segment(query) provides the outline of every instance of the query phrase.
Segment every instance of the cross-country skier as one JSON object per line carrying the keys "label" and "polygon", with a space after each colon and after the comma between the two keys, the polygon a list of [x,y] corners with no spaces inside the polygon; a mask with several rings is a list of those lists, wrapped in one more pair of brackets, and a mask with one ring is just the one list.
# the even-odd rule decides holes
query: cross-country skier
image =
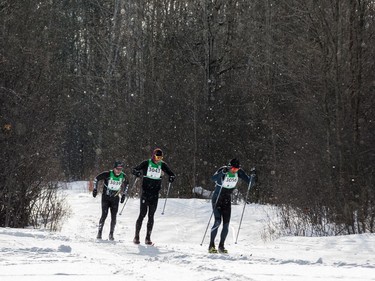
{"label": "cross-country skier", "polygon": [[[229,161],[228,166],[224,166],[218,169],[212,177],[211,179],[215,182],[215,189],[213,193],[212,200],[213,211],[215,220],[211,232],[209,248],[209,253],[217,253],[218,251],[222,253],[228,253],[224,246],[225,240],[227,236],[228,232],[231,215],[231,195],[237,184],[239,177],[249,185],[251,178],[241,169],[239,160],[235,158]],[[223,223],[218,250],[215,247],[215,239],[220,225],[223,220]],[[256,174],[256,170],[252,170],[252,174]]]}
{"label": "cross-country skier", "polygon": [[148,211],[148,218],[146,235],[145,240],[145,244],[152,245],[151,236],[154,223],[154,215],[157,208],[159,193],[161,186],[163,171],[170,177],[168,179],[171,184],[175,180],[175,175],[164,161],[162,161],[163,157],[163,152],[160,148],[156,148],[152,154],[152,158],[145,160],[133,169],[132,173],[138,177],[143,176],[142,187],[140,199],[140,211],[139,216],[136,222],[135,235],[133,242],[136,244],[140,244],[140,231],[142,224],[144,218]]}
{"label": "cross-country skier", "polygon": [[97,237],[97,239],[102,239],[102,232],[104,224],[108,214],[109,209],[111,213],[111,223],[110,227],[109,240],[115,240],[113,235],[116,223],[116,219],[120,200],[118,195],[121,195],[121,203],[123,203],[125,199],[126,193],[128,186],[128,182],[123,171],[124,166],[123,162],[119,161],[115,161],[113,170],[106,171],[101,173],[95,177],[94,181],[93,196],[95,198],[97,194],[98,182],[104,180],[103,190],[102,195],[101,203],[102,213],[101,217],[99,221],[99,227]]}

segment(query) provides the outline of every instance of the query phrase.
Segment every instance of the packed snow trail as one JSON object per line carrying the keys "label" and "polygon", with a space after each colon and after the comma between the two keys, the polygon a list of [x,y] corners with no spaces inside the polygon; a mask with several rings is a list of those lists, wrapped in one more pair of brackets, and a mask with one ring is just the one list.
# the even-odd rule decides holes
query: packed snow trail
{"label": "packed snow trail", "polygon": [[[118,216],[115,234],[115,241],[96,241],[97,227],[101,212],[100,207],[100,197],[94,198],[87,192],[67,191],[73,215],[65,223],[61,232],[52,233],[40,230],[0,228],[0,279],[4,281],[13,280],[37,281],[76,280],[151,280],[200,280],[204,281],[239,280],[279,281],[340,280],[375,280],[375,234],[370,234],[330,237],[285,237],[265,243],[261,238],[266,222],[266,217],[271,213],[269,207],[251,204],[246,207],[238,242],[234,243],[243,206],[239,205],[232,206],[231,226],[226,245],[229,254],[208,254],[208,236],[204,245],[199,245],[211,211],[210,201],[197,199],[169,199],[164,215],[161,215],[161,199],[155,217],[155,224],[152,236],[154,246],[144,245],[146,216],[141,233],[141,242],[138,246],[132,242],[139,206],[139,199],[129,199],[122,215]],[[103,230],[103,239],[108,239],[110,217],[108,217]]]}

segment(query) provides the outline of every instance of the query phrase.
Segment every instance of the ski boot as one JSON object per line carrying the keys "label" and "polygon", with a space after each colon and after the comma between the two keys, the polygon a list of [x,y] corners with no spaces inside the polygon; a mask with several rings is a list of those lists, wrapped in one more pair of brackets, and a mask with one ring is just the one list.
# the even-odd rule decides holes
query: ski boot
{"label": "ski boot", "polygon": [[133,243],[136,244],[140,244],[139,236],[135,236],[133,240]]}
{"label": "ski boot", "polygon": [[208,251],[210,253],[218,253],[217,249],[215,248],[215,244],[211,243],[210,243]]}
{"label": "ski boot", "polygon": [[109,240],[111,241],[115,241],[114,240],[113,232],[110,232],[109,236]]}
{"label": "ski boot", "polygon": [[147,226],[147,230],[146,234],[145,243],[147,245],[153,245],[153,244],[150,238],[151,236],[152,230],[152,226],[151,228],[148,224]]}
{"label": "ski boot", "polygon": [[213,246],[209,248],[208,252],[211,253],[218,253],[217,248],[216,250],[215,246]]}
{"label": "ski boot", "polygon": [[229,252],[225,249],[224,245],[219,245],[218,250],[219,253],[222,253],[227,254]]}

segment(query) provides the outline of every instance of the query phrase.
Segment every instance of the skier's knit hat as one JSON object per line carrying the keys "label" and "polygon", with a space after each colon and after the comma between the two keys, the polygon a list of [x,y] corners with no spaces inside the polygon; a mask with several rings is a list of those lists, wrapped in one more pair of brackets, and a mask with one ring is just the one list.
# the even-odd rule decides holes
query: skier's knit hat
{"label": "skier's knit hat", "polygon": [[152,154],[153,159],[155,156],[163,156],[163,151],[159,148],[155,148]]}
{"label": "skier's knit hat", "polygon": [[230,160],[229,165],[229,166],[237,168],[240,168],[240,163],[238,159],[234,158]]}
{"label": "skier's knit hat", "polygon": [[124,167],[124,163],[121,161],[115,161],[114,166],[114,168],[123,168]]}

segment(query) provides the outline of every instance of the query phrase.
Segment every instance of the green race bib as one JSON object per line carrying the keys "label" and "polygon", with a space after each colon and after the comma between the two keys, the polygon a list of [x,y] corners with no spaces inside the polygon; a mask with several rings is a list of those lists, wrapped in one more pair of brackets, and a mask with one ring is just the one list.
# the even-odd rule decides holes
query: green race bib
{"label": "green race bib", "polygon": [[150,158],[148,161],[148,167],[147,172],[145,177],[152,179],[161,179],[161,175],[162,171],[161,166],[162,162],[161,161],[157,164],[155,164]]}
{"label": "green race bib", "polygon": [[222,186],[223,188],[232,189],[236,187],[238,180],[238,174],[236,173],[233,174],[233,173],[228,172],[225,177],[222,183]]}
{"label": "green race bib", "polygon": [[107,189],[111,191],[119,191],[124,180],[124,174],[122,173],[117,177],[114,173],[112,169],[110,172],[110,177],[108,181],[108,184]]}

